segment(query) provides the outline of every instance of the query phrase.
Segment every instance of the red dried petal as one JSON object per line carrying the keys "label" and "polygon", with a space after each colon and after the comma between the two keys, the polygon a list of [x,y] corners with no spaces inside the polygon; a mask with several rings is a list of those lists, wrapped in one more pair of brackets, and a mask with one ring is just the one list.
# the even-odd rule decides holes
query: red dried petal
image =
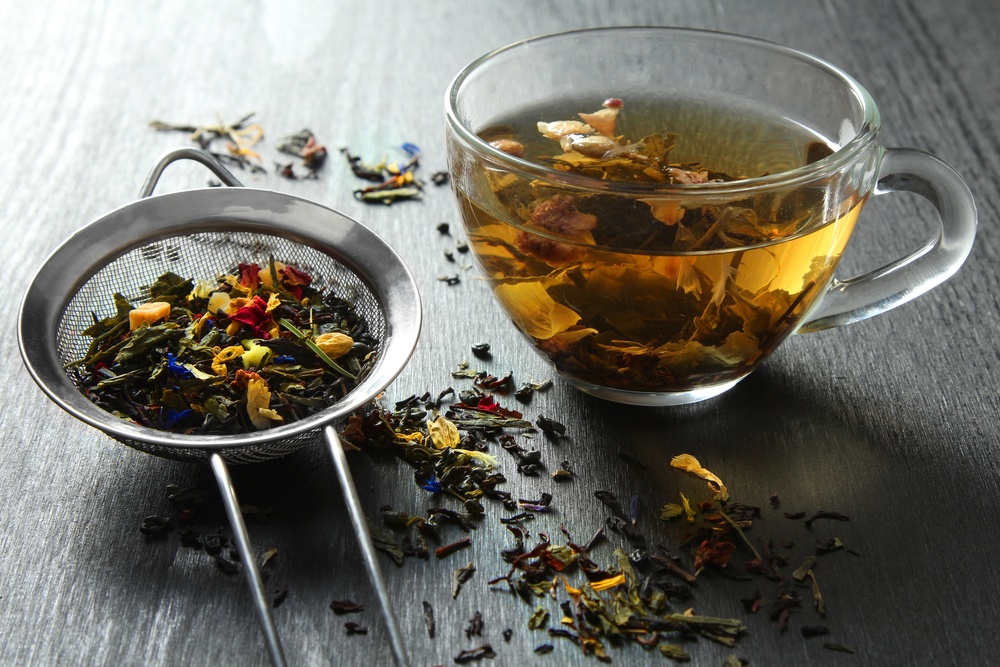
{"label": "red dried petal", "polygon": [[260,268],[256,263],[247,264],[242,263],[238,264],[239,282],[240,285],[252,290],[257,288],[260,282],[259,275]]}
{"label": "red dried petal", "polygon": [[713,564],[719,567],[726,567],[735,551],[736,547],[735,543],[727,541],[716,541],[704,540],[696,551],[694,565],[695,569],[699,570],[707,564]]}
{"label": "red dried petal", "polygon": [[267,302],[259,296],[254,296],[250,304],[239,309],[229,316],[231,321],[239,322],[253,329],[254,333],[261,338],[269,338],[269,331],[273,325],[269,313],[267,313]]}
{"label": "red dried petal", "polygon": [[290,265],[286,265],[281,272],[283,274],[282,283],[287,286],[294,286],[298,285],[303,286],[307,286],[312,282],[312,277],[308,274],[297,269]]}
{"label": "red dried petal", "polygon": [[499,410],[500,406],[493,396],[482,396],[480,399],[476,407],[483,411],[495,412]]}

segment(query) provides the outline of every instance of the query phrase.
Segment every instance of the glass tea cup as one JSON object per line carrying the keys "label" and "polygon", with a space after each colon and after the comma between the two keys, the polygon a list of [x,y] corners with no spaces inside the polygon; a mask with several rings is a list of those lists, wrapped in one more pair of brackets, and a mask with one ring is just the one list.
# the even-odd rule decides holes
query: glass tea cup
{"label": "glass tea cup", "polygon": [[[973,244],[977,213],[968,187],[950,167],[925,152],[881,146],[879,112],[867,91],[845,72],[811,55],[748,37],[685,29],[638,27],[575,31],[527,40],[496,50],[471,63],[451,82],[446,99],[449,170],[472,251],[498,302],[524,336],[551,362],[558,375],[583,391],[613,401],[645,405],[680,405],[717,396],[746,376],[792,333],[825,329],[864,319],[910,300],[947,279],[962,265]],[[833,275],[868,196],[905,190],[925,197],[940,212],[940,227],[920,249],[878,270],[843,281]]]}

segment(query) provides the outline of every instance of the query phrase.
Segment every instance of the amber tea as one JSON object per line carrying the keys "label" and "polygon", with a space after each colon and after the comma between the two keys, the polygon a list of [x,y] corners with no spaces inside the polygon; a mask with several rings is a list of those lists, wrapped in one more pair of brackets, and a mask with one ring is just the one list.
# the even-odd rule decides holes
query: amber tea
{"label": "amber tea", "polygon": [[[853,229],[863,196],[850,189],[817,182],[718,196],[711,186],[786,173],[831,155],[837,147],[802,126],[758,111],[700,101],[610,98],[582,100],[530,109],[481,129],[478,135],[499,152],[573,176],[616,183],[616,190],[584,189],[537,179],[479,157],[457,163],[455,185],[470,244],[497,298],[518,327],[567,379],[582,387],[605,387],[638,392],[688,392],[703,387],[727,387],[749,372],[798,326],[832,281],[834,269]],[[681,185],[661,195],[656,185]]]}
{"label": "amber tea", "polygon": [[[881,116],[869,93],[846,72],[809,54],[740,35],[661,27],[624,27],[572,31],[520,41],[483,55],[455,75],[445,100],[450,173],[474,254],[503,310],[565,380],[597,397],[639,405],[678,405],[708,399],[732,387],[794,331],[816,331],[856,322],[907,302],[946,280],[964,263],[975,237],[976,213],[971,194],[959,175],[937,158],[919,151],[884,147],[880,142]],[[915,251],[864,275],[836,281],[832,275],[868,196],[906,190],[926,198],[939,216],[932,235]],[[900,220],[893,233],[914,233],[908,220]]]}

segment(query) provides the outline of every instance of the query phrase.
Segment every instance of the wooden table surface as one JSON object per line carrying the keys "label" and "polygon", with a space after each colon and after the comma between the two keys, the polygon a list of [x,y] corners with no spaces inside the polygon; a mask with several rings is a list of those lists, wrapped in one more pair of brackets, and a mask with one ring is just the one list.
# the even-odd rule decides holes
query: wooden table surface
{"label": "wooden table surface", "polygon": [[[775,584],[704,572],[689,600],[672,602],[671,610],[742,619],[748,631],[732,648],[702,639],[685,644],[695,665],[721,665],[730,654],[752,665],[991,665],[1000,620],[998,399],[1000,143],[999,14],[989,0],[851,2],[847,0],[624,2],[162,2],[0,2],[0,213],[3,317],[0,427],[0,665],[265,665],[268,656],[243,578],[222,572],[205,553],[183,546],[176,532],[149,542],[138,531],[144,517],[169,512],[167,485],[212,487],[207,469],[130,450],[63,412],[34,385],[20,359],[15,331],[20,301],[35,271],[54,248],[82,225],[132,200],[157,157],[188,138],[148,127],[152,118],[197,125],[254,114],[263,129],[264,174],[237,172],[247,185],[301,195],[357,218],[396,248],[416,276],[425,311],[422,335],[412,360],[386,392],[386,402],[471,383],[450,375],[460,362],[523,382],[553,377],[500,312],[465,255],[444,256],[464,241],[450,188],[427,184],[422,201],[372,206],[353,198],[357,182],[337,148],[375,159],[409,141],[423,148],[421,176],[445,169],[443,99],[447,83],[464,64],[495,47],[526,37],[580,27],[639,24],[683,26],[743,33],[805,50],[840,66],[863,82],[880,105],[886,144],[925,149],[946,160],[966,178],[980,208],[979,238],[965,267],[945,285],[894,311],[848,327],[795,337],[729,395],[686,408],[636,408],[601,402],[558,382],[526,405],[502,398],[532,421],[542,414],[567,425],[565,438],[517,437],[540,450],[547,469],[535,477],[517,473],[511,456],[493,444],[515,499],[553,493],[552,510],[526,526],[561,543],[560,525],[584,542],[610,515],[594,491],[641,498],[637,529],[655,543],[669,540],[658,509],[691,483],[668,464],[673,455],[690,452],[725,481],[734,499],[763,508],[748,536],[759,546],[771,537],[795,564],[815,551],[815,541],[838,537],[847,548],[821,556],[816,570],[828,611],[820,618],[805,587],[783,634],[767,608],[750,614],[740,599],[775,597]],[[274,614],[289,665],[390,665],[389,645],[327,454],[318,445],[271,462],[232,468],[241,502],[270,511],[248,525],[258,554],[276,548],[266,586],[288,593]],[[552,611],[549,626],[558,627],[564,595],[527,602],[487,582],[508,570],[498,552],[513,543],[501,519],[510,513],[494,502],[471,535],[472,547],[446,558],[381,562],[413,665],[453,664],[460,651],[490,644],[496,656],[483,665],[553,665],[588,659],[570,641],[527,626],[538,604]],[[866,209],[843,265],[846,274],[873,268],[916,247],[931,228],[929,207],[914,197],[878,197]],[[349,460],[366,510],[377,524],[381,506],[425,516],[430,506],[458,507],[417,487],[410,467],[396,458],[353,453]],[[286,180],[276,173],[278,139],[307,126],[333,150],[317,180]],[[209,175],[197,165],[176,165],[164,177],[159,192],[205,187]],[[658,651],[608,643],[614,665],[669,663]],[[848,522],[817,521],[811,532],[784,512],[843,512]],[[625,541],[613,531],[590,554],[606,568]],[[452,572],[471,561],[477,571],[453,600]],[[328,606],[336,599],[357,601],[364,611],[339,617]],[[566,459],[577,476],[556,483],[548,474]],[[428,638],[423,601],[435,609],[436,636]],[[472,357],[472,344],[491,343],[492,361]],[[825,637],[804,638],[802,626],[827,626]],[[465,632],[478,610],[484,623],[479,636]],[[446,526],[443,542],[465,536],[457,526]],[[347,635],[345,621],[369,628],[367,634]],[[854,655],[824,647],[824,642],[851,646]],[[226,521],[207,512],[205,530]],[[555,647],[547,656],[533,651],[547,642]]]}

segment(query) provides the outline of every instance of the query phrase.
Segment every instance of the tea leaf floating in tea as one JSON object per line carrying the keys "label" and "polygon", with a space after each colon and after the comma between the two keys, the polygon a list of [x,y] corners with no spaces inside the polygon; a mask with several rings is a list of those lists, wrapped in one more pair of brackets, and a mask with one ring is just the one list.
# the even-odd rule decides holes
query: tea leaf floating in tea
{"label": "tea leaf floating in tea", "polygon": [[[815,136],[755,115],[734,119],[725,111],[682,100],[638,99],[627,105],[612,97],[600,110],[567,120],[566,105],[531,109],[478,132],[493,148],[566,174],[600,180],[591,190],[563,185],[559,176],[526,178],[515,169],[484,168],[455,187],[471,244],[497,299],[517,326],[564,376],[580,386],[642,392],[681,393],[726,385],[745,376],[791,332],[829,282],[857,216],[857,200],[825,205],[820,188],[726,197],[709,192],[714,185],[804,166],[808,154],[820,155]],[[669,186],[646,195],[615,191],[615,182]],[[659,129],[672,124],[684,130],[680,135]]]}

